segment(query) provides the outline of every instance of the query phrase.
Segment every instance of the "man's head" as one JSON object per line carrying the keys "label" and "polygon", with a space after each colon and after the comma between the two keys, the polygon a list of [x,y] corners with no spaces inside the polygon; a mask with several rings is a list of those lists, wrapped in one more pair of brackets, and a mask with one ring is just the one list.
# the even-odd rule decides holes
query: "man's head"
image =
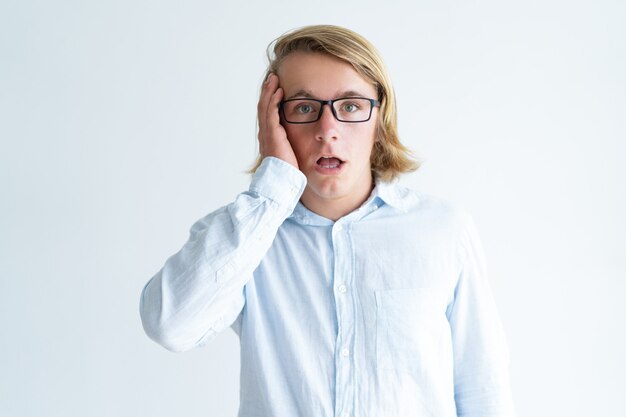
{"label": "man's head", "polygon": [[370,163],[373,175],[384,180],[390,180],[402,173],[413,171],[418,168],[418,164],[410,156],[409,150],[398,139],[395,95],[382,59],[372,44],[357,33],[341,27],[328,25],[315,25],[294,30],[276,39],[268,49],[269,64],[266,73],[266,77],[273,73],[278,74],[282,65],[289,56],[295,53],[308,53],[325,54],[350,64],[358,74],[373,85],[377,97],[371,97],[379,102],[380,106],[376,114],[376,136],[371,154]]}

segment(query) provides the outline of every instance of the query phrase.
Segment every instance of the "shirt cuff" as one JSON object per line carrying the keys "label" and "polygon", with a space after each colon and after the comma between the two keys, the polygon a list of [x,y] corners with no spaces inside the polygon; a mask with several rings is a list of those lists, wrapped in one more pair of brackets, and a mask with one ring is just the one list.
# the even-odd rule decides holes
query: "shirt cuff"
{"label": "shirt cuff", "polygon": [[301,171],[290,164],[276,157],[266,157],[254,174],[249,189],[249,191],[272,200],[280,206],[285,206],[291,209],[295,208],[306,186],[307,181],[305,176]]}

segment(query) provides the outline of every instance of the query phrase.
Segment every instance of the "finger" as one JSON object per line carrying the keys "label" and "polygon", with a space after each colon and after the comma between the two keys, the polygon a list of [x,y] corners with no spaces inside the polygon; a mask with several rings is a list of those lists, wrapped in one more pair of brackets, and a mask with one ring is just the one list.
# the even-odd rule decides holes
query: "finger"
{"label": "finger", "polygon": [[270,74],[267,78],[262,87],[261,93],[258,104],[258,116],[260,124],[264,124],[267,118],[267,114],[270,101],[272,96],[276,89],[276,78],[277,78],[274,74]]}
{"label": "finger", "polygon": [[284,95],[283,89],[279,87],[272,95],[268,107],[268,121],[271,127],[276,127],[280,122],[279,109],[279,105]]}

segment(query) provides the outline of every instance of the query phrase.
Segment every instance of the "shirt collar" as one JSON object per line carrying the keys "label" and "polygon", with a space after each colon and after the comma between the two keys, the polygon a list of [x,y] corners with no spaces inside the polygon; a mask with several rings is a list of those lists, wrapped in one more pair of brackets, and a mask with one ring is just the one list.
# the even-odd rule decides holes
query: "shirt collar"
{"label": "shirt collar", "polygon": [[[338,221],[354,222],[359,220],[366,216],[384,204],[388,205],[401,211],[405,212],[415,203],[416,197],[414,193],[404,187],[400,186],[397,181],[386,182],[376,178],[375,186],[367,200],[356,210],[348,214]],[[335,222],[317,214],[309,210],[299,201],[296,206],[290,217],[298,223],[303,224],[317,226],[332,226]]]}
{"label": "shirt collar", "polygon": [[399,208],[402,206],[402,202],[397,193],[396,188],[398,183],[392,182],[385,182],[378,179],[376,181],[376,185],[372,193],[379,198],[385,203],[395,208]]}
{"label": "shirt collar", "polygon": [[415,194],[405,187],[399,185],[397,180],[388,182],[377,179],[375,188],[373,191],[373,195],[378,197],[386,204],[392,207],[400,210],[404,212],[408,211],[409,208],[415,204],[417,198]]}

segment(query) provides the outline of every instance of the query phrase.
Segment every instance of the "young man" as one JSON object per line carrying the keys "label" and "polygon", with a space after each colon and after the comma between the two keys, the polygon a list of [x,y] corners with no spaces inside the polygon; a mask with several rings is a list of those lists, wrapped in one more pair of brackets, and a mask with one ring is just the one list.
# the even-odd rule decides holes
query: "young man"
{"label": "young man", "polygon": [[258,106],[260,156],[248,191],[241,193],[234,202],[204,217],[192,226],[189,240],[144,287],[141,300],[141,314],[146,334],[169,350],[182,351],[203,345],[230,325],[241,340],[241,417],[346,416],[437,416],[513,416],[509,387],[507,350],[485,274],[479,239],[468,215],[445,202],[404,189],[392,181],[398,175],[418,168],[397,136],[394,94],[380,57],[370,43],[354,32],[335,26],[309,26],[287,34],[276,40]]}

